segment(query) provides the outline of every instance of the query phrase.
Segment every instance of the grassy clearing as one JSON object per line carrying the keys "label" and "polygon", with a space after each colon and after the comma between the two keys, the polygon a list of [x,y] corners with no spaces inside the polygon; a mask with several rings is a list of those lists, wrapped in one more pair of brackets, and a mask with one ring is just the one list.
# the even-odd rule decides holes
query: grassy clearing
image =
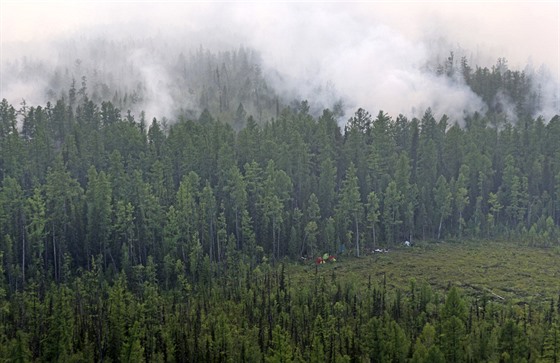
{"label": "grassy clearing", "polygon": [[317,274],[329,279],[334,273],[339,280],[352,281],[356,284],[366,286],[370,278],[373,283],[381,284],[385,274],[388,286],[404,289],[408,289],[411,279],[415,279],[418,285],[424,282],[429,283],[434,290],[443,290],[452,285],[461,287],[467,295],[479,296],[483,294],[499,296],[506,302],[517,303],[536,301],[558,297],[560,290],[560,254],[558,250],[523,246],[515,243],[493,242],[444,243],[422,243],[411,248],[401,247],[394,249],[387,253],[374,254],[359,258],[351,257],[340,257],[336,263],[326,264],[317,267],[311,262],[290,265],[286,270],[293,287],[312,278]]}

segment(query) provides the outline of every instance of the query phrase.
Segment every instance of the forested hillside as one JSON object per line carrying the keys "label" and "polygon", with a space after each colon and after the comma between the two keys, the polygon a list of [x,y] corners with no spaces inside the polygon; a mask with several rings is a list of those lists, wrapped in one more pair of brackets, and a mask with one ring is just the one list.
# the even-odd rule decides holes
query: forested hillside
{"label": "forested hillside", "polygon": [[181,114],[191,118],[198,117],[202,110],[207,109],[215,116],[232,118],[233,126],[237,131],[244,126],[244,118],[235,118],[238,105],[243,102],[244,109],[259,120],[267,120],[278,115],[280,105],[284,100],[269,83],[273,74],[264,74],[259,54],[253,50],[242,47],[227,51],[213,52],[200,46],[194,49],[176,47],[151,39],[128,41],[110,41],[101,37],[82,42],[70,41],[56,46],[58,62],[50,60],[38,60],[26,57],[6,64],[4,79],[5,84],[18,80],[25,84],[33,84],[31,93],[14,96],[19,100],[27,96],[56,103],[57,98],[66,97],[67,103],[74,106],[79,93],[87,91],[89,99],[98,105],[108,100],[117,108],[139,114],[143,109],[148,115],[171,118]]}
{"label": "forested hillside", "polygon": [[[10,285],[15,286],[36,259],[42,260],[42,268],[58,281],[66,254],[75,267],[87,265],[90,256],[103,256],[103,266],[120,270],[125,264],[145,263],[150,255],[158,260],[189,256],[194,250],[216,263],[225,259],[230,244],[248,256],[297,257],[326,250],[336,252],[344,245],[358,255],[361,249],[376,245],[389,246],[407,239],[476,238],[502,237],[526,240],[538,245],[556,244],[560,219],[560,120],[524,117],[516,124],[495,124],[493,116],[472,115],[466,118],[464,128],[450,124],[445,116],[437,121],[428,109],[422,118],[409,120],[401,115],[394,119],[381,111],[374,117],[361,108],[349,119],[343,133],[328,109],[317,119],[308,114],[307,102],[301,102],[297,109],[285,109],[279,118],[258,126],[249,115],[246,127],[237,134],[229,125],[205,111],[198,120],[181,119],[169,126],[122,113],[109,102],[94,104],[84,92],[74,107],[62,99],[54,105],[14,108],[5,101],[1,105],[1,140],[0,173],[2,206],[1,235]],[[20,130],[16,125],[18,111],[23,122]]]}
{"label": "forested hillside", "polygon": [[[211,68],[219,84],[207,88],[207,104],[223,111],[216,115],[205,109],[196,119],[185,116],[163,122],[121,110],[122,101],[94,101],[85,82],[54,102],[43,105],[11,105],[4,99],[0,107],[0,356],[23,360],[62,361],[235,361],[286,358],[335,361],[370,358],[376,361],[481,361],[501,356],[506,362],[518,358],[558,357],[557,309],[519,312],[462,300],[452,288],[445,302],[427,286],[412,288],[406,299],[380,285],[358,293],[349,283],[327,284],[321,279],[302,287],[287,286],[283,271],[270,267],[279,261],[327,253],[358,256],[375,248],[397,246],[405,240],[498,239],[538,246],[559,246],[560,231],[560,118],[532,117],[535,95],[526,92],[522,73],[483,69],[464,74],[469,85],[495,106],[485,114],[467,115],[461,125],[445,116],[436,118],[428,108],[420,119],[358,109],[341,129],[333,112],[326,108],[320,116],[311,115],[307,100],[281,110],[267,122],[255,122],[260,102],[278,108],[275,98],[251,93],[250,114],[243,103],[230,104],[224,72]],[[516,123],[507,116],[497,97],[498,91],[514,101]],[[544,331],[550,330],[556,338],[544,339]]]}
{"label": "forested hillside", "polygon": [[486,112],[494,124],[513,123],[527,116],[533,116],[558,112],[558,87],[551,87],[553,77],[549,72],[541,68],[538,72],[527,66],[527,71],[513,70],[509,69],[508,62],[506,58],[499,58],[496,64],[489,68],[477,66],[473,69],[469,64],[465,56],[457,59],[452,51],[443,64],[438,65],[435,70],[437,75],[446,77],[457,82],[464,83],[481,98],[487,108]]}

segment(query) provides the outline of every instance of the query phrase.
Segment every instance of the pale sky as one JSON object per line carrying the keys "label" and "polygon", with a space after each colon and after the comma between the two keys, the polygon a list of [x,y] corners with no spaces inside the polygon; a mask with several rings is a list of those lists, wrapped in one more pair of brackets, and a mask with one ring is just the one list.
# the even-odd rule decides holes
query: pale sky
{"label": "pale sky", "polygon": [[[525,64],[530,59],[535,65],[547,64],[556,74],[560,74],[560,1],[409,1],[301,3],[296,2],[282,3],[210,3],[178,1],[42,1],[0,0],[0,35],[2,43],[52,40],[59,35],[67,35],[80,29],[115,24],[142,29],[142,24],[147,24],[154,29],[163,30],[178,26],[184,29],[205,27],[215,16],[221,21],[233,12],[243,14],[242,20],[245,25],[258,24],[261,31],[267,32],[267,25],[272,26],[283,19],[275,19],[267,24],[259,23],[259,18],[273,18],[278,8],[288,8],[286,15],[290,15],[289,8],[306,7],[328,10],[333,17],[343,13],[349,14],[358,24],[382,23],[414,41],[441,36],[473,52],[487,52],[506,57],[512,65]],[[11,54],[2,54],[3,59]]]}

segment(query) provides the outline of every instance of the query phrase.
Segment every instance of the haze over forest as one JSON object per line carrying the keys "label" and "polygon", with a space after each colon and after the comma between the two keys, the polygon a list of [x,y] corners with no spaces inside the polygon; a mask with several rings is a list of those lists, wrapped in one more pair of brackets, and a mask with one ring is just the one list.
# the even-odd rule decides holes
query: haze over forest
{"label": "haze over forest", "polygon": [[429,106],[437,117],[446,114],[461,124],[466,113],[485,112],[499,102],[512,122],[516,117],[511,96],[502,93],[490,100],[484,100],[467,85],[459,71],[442,78],[437,72],[453,51],[455,69],[460,70],[462,58],[474,71],[477,66],[491,68],[502,58],[510,69],[523,72],[530,81],[531,90],[540,97],[539,104],[532,108],[533,116],[543,115],[547,120],[559,112],[559,4],[552,2],[521,3],[442,3],[408,2],[391,5],[387,3],[274,4],[130,3],[54,2],[45,4],[4,1],[1,16],[1,96],[17,106],[24,99],[30,105],[44,104],[66,94],[74,79],[78,89],[84,79],[94,101],[118,100],[117,105],[138,115],[144,109],[147,119],[167,117],[171,121],[181,114],[198,115],[206,107],[213,113],[235,110],[240,102],[259,120],[264,122],[275,116],[276,107],[284,108],[293,101],[308,100],[313,111],[318,114],[325,108],[338,109],[341,126],[359,106],[373,113],[382,110],[394,116],[420,117]]}
{"label": "haze over forest", "polygon": [[558,292],[560,227],[559,2],[440,2],[260,4],[163,2],[0,2],[0,362],[393,362],[406,363],[529,362],[560,362],[560,296]]}

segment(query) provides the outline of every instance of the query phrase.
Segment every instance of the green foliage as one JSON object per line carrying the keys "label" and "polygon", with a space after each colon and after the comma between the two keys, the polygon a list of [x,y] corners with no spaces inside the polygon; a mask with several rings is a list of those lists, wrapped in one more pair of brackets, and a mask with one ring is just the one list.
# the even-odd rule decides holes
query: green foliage
{"label": "green foliage", "polygon": [[385,228],[385,234],[386,240],[390,243],[395,243],[397,236],[397,227],[403,223],[400,215],[403,196],[397,188],[395,181],[391,181],[388,185],[385,191],[385,197],[383,201],[383,224]]}
{"label": "green foliage", "polygon": [[360,238],[359,229],[359,221],[362,217],[363,211],[363,207],[360,198],[360,193],[358,183],[358,178],[356,174],[356,170],[354,164],[351,162],[340,190],[339,195],[337,209],[337,216],[341,226],[339,234],[341,236],[350,235],[354,234],[355,244],[355,253],[358,258],[360,255],[360,246],[359,242]]}
{"label": "green foliage", "polygon": [[372,238],[373,248],[376,244],[376,226],[379,221],[379,214],[380,216],[379,207],[379,200],[376,194],[373,191],[368,194],[367,205],[367,220],[370,227],[372,231]]}
{"label": "green foliage", "polygon": [[[31,286],[23,293],[13,294],[10,306],[0,310],[0,352],[12,361],[138,361],[188,361],[192,360],[261,361],[281,362],[369,360],[399,362],[434,362],[491,361],[498,357],[507,361],[524,361],[531,353],[531,361],[545,360],[553,361],[557,354],[557,327],[558,311],[555,304],[532,303],[523,309],[517,305],[492,301],[487,295],[469,296],[453,285],[445,297],[424,283],[418,287],[413,279],[410,283],[410,293],[405,294],[382,279],[364,281],[348,271],[361,265],[372,271],[370,258],[344,259],[316,275],[301,271],[302,265],[291,264],[287,267],[261,264],[253,268],[238,260],[228,261],[228,273],[221,276],[206,270],[211,265],[208,257],[189,261],[196,271],[188,271],[179,259],[172,273],[177,281],[161,289],[158,279],[159,266],[150,257],[145,265],[132,266],[129,274],[122,272],[110,280],[104,275],[101,256],[91,262],[91,269],[78,274],[71,283],[51,284],[45,288],[45,295],[37,295],[38,285]],[[407,248],[393,254],[394,260],[418,256]],[[380,259],[373,271],[386,270],[390,265]],[[538,328],[545,329],[548,335],[538,334]],[[431,258],[426,250],[424,258]],[[191,253],[200,253],[196,247]]]}
{"label": "green foliage", "polygon": [[[528,293],[521,302],[525,311],[466,296],[453,286],[443,300],[440,293],[449,283],[460,286],[467,276],[478,291],[489,283],[488,270],[498,271],[512,280],[495,279],[498,293],[507,297],[524,287],[514,278],[519,265],[536,275],[535,267],[556,254],[560,232],[560,121],[529,118],[529,103],[522,92],[528,81],[501,62],[499,69],[471,69],[463,62],[461,72],[468,84],[491,105],[500,89],[515,100],[519,121],[509,124],[500,110],[466,116],[463,128],[445,116],[437,119],[429,108],[420,119],[392,118],[381,110],[375,118],[361,108],[349,120],[343,132],[337,121],[341,113],[325,110],[319,118],[312,114],[307,100],[281,111],[257,68],[250,72],[254,77],[235,89],[230,81],[251,57],[241,50],[236,74],[227,73],[228,61],[211,68],[216,82],[201,95],[202,115],[186,112],[176,120],[152,121],[148,127],[143,115],[121,114],[122,99],[99,104],[88,96],[84,78],[80,91],[73,84],[67,104],[64,98],[47,107],[23,105],[19,112],[4,99],[0,105],[0,354],[13,361],[394,361],[431,362],[557,360],[557,309],[546,309]],[[314,267],[300,285],[278,271],[275,264],[287,258],[342,253],[346,249],[370,264],[367,271],[356,268],[353,280],[343,277],[345,268],[329,264]],[[386,254],[369,259],[370,246],[396,248],[403,239],[413,240],[434,256],[425,261],[403,260],[408,272],[385,275],[390,282],[363,284],[363,276],[372,275],[371,267],[393,269],[396,264]],[[449,256],[438,254],[427,241],[435,237],[439,242],[488,237],[505,240],[482,254],[456,243],[455,250],[478,259],[458,258],[451,269]],[[502,245],[522,240],[512,260],[498,259]],[[439,275],[435,281],[408,283],[428,270]],[[442,76],[458,75],[452,56],[442,69]],[[549,257],[523,246],[548,247]],[[539,276],[543,284],[554,285],[551,273]],[[534,287],[550,293],[550,288],[535,282]],[[405,281],[404,289],[393,289],[401,280]]]}
{"label": "green foliage", "polygon": [[437,237],[438,241],[440,239],[442,226],[444,219],[448,217],[451,212],[451,203],[452,197],[450,189],[448,184],[444,176],[440,175],[437,180],[436,185],[434,189],[434,198],[435,202],[436,212],[439,217],[439,223]]}

